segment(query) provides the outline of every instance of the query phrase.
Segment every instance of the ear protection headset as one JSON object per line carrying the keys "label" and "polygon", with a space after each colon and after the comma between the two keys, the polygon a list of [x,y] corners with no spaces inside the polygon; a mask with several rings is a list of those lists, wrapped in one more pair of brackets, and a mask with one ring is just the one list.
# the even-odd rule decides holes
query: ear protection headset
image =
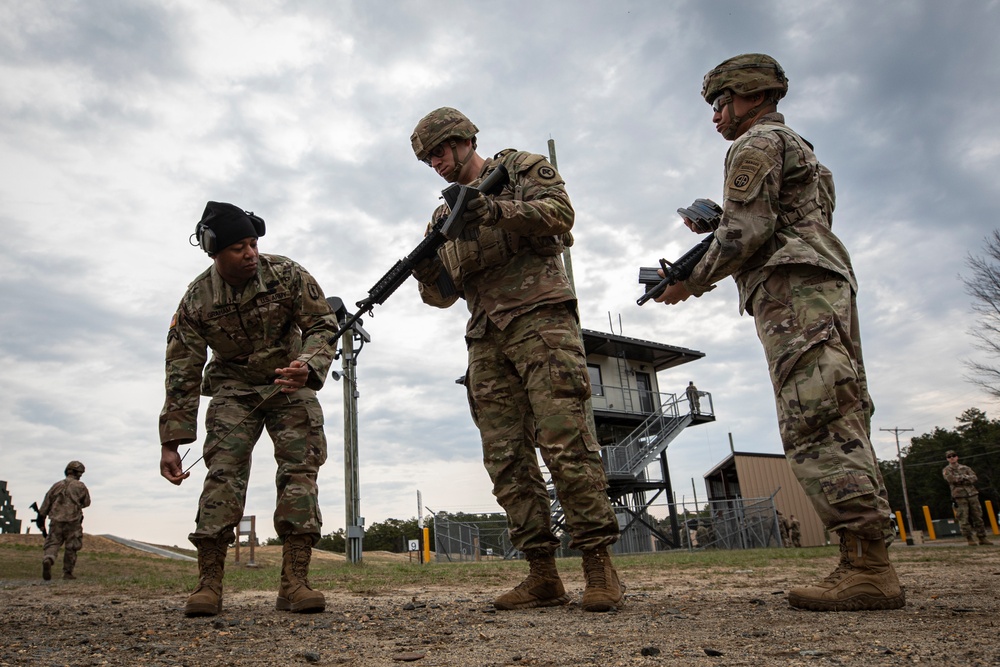
{"label": "ear protection headset", "polygon": [[[249,221],[256,236],[261,237],[265,235],[265,223],[263,219],[249,211],[244,211],[226,203],[221,206],[233,209],[229,211],[221,211],[218,205],[209,212],[196,224],[196,229],[192,237],[192,245],[196,245],[209,255],[213,255],[223,247],[252,234],[243,234],[236,239],[230,240],[220,247],[217,234],[209,225],[214,220],[221,218],[225,221],[219,220],[224,224],[242,226],[237,212],[241,213]],[[245,231],[250,232],[249,228]]]}

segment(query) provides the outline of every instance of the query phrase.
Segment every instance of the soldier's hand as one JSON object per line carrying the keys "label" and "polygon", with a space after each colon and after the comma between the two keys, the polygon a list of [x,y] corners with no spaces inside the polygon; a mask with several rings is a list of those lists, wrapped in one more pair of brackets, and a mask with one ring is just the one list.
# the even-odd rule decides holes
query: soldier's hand
{"label": "soldier's hand", "polygon": [[306,385],[310,371],[308,365],[301,361],[295,360],[290,363],[289,367],[275,369],[275,372],[279,377],[275,379],[274,383],[281,386],[281,392],[286,393],[292,393],[302,388]]}
{"label": "soldier's hand", "polygon": [[702,224],[698,222],[682,216],[683,223],[689,228],[689,230],[695,233],[706,233],[712,231],[712,229],[706,225]]}
{"label": "soldier's hand", "polygon": [[161,447],[160,474],[173,484],[180,485],[182,481],[190,476],[190,472],[184,472],[181,463],[181,458],[177,451],[176,446],[172,447],[164,445]]}
{"label": "soldier's hand", "polygon": [[476,197],[469,201],[463,216],[464,227],[467,228],[483,225],[487,226],[494,225],[499,220],[500,214],[499,206],[490,198],[479,192]]}
{"label": "soldier's hand", "polygon": [[[656,302],[663,303],[670,305],[679,303],[688,299],[693,294],[680,281],[666,287],[664,291],[654,299]],[[662,269],[657,272],[663,277]]]}
{"label": "soldier's hand", "polygon": [[423,260],[416,264],[411,272],[412,274],[419,282],[427,284],[434,284],[443,269],[439,259],[431,257]]}

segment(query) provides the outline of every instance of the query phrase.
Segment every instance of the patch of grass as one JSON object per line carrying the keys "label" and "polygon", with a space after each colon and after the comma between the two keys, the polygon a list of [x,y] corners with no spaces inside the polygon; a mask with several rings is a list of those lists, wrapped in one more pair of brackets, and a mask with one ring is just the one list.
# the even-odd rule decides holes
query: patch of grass
{"label": "patch of grass", "polygon": [[[310,581],[319,590],[339,589],[359,594],[374,594],[400,588],[447,586],[472,590],[503,587],[519,581],[528,570],[524,562],[506,561],[420,564],[372,559],[357,565],[338,560],[314,559],[310,569]],[[826,570],[836,555],[836,547],[793,549],[765,549],[738,551],[676,551],[614,557],[616,566],[628,580],[638,583],[646,578],[655,579],[674,574],[678,576],[742,574],[753,578],[755,572],[776,567]],[[80,552],[76,571],[79,579],[75,584],[94,585],[104,593],[149,596],[180,594],[193,589],[197,581],[197,563],[159,558],[143,554],[89,552],[85,549]],[[0,583],[6,587],[35,584],[40,578],[41,551],[36,547],[17,545],[0,545]],[[280,563],[251,568],[228,561],[224,583],[228,591],[276,590],[279,582]],[[564,558],[559,561],[560,572],[579,574],[580,558]],[[954,559],[954,552],[949,554],[923,551],[920,556],[907,554],[908,558],[932,560]],[[53,568],[54,579],[61,575],[61,561]]]}

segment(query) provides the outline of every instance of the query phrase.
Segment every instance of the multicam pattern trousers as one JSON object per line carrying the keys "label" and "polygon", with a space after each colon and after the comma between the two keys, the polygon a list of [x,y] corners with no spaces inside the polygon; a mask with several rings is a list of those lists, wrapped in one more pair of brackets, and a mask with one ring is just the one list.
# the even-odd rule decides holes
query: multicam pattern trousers
{"label": "multicam pattern trousers", "polygon": [[490,322],[485,337],[469,340],[469,366],[467,384],[473,417],[481,433],[484,463],[494,485],[493,493],[507,514],[511,542],[517,549],[556,548],[560,543],[551,528],[550,500],[539,465],[536,447],[550,472],[571,539],[570,548],[585,550],[613,544],[619,536],[619,526],[609,501],[600,448],[588,424],[585,406],[591,392],[585,356],[575,315],[563,304],[541,307],[514,319],[502,332]]}
{"label": "multicam pattern trousers", "polygon": [[206,417],[207,438],[204,447],[204,460],[208,470],[199,502],[195,531],[188,536],[190,540],[225,537],[230,543],[235,539],[234,527],[241,521],[244,511],[253,450],[265,427],[274,444],[274,456],[277,463],[276,479],[277,499],[274,514],[274,525],[277,535],[308,534],[316,541],[320,538],[322,522],[318,499],[317,474],[327,457],[322,410],[313,390],[301,389],[291,394],[276,393],[254,410],[260,400],[257,394],[232,397],[215,397],[211,400]]}
{"label": "multicam pattern trousers", "polygon": [[63,573],[72,573],[77,560],[77,554],[81,550],[83,537],[82,519],[74,521],[62,521],[50,520],[48,535],[44,541],[43,558],[51,559],[53,563],[57,560],[60,547],[64,547],[63,564]]}
{"label": "multicam pattern trousers", "polygon": [[752,296],[752,311],[768,363],[775,395],[780,433],[786,458],[828,531],[846,530],[867,540],[893,536],[887,495],[870,438],[871,405],[862,358],[857,308],[854,294],[848,282],[833,272],[806,265],[787,265],[776,268]]}
{"label": "multicam pattern trousers", "polygon": [[953,498],[955,514],[960,526],[963,535],[967,538],[971,538],[974,531],[977,536],[982,537],[986,535],[986,530],[984,522],[978,494],[969,497]]}

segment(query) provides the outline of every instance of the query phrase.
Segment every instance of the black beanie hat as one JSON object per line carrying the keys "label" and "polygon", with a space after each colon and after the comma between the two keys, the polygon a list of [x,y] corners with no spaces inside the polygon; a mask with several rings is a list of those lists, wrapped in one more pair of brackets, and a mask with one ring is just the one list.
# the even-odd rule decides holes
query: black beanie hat
{"label": "black beanie hat", "polygon": [[252,237],[256,238],[264,235],[264,223],[262,219],[232,204],[208,201],[199,224],[197,235],[199,243],[203,250],[211,255],[247,237]]}

